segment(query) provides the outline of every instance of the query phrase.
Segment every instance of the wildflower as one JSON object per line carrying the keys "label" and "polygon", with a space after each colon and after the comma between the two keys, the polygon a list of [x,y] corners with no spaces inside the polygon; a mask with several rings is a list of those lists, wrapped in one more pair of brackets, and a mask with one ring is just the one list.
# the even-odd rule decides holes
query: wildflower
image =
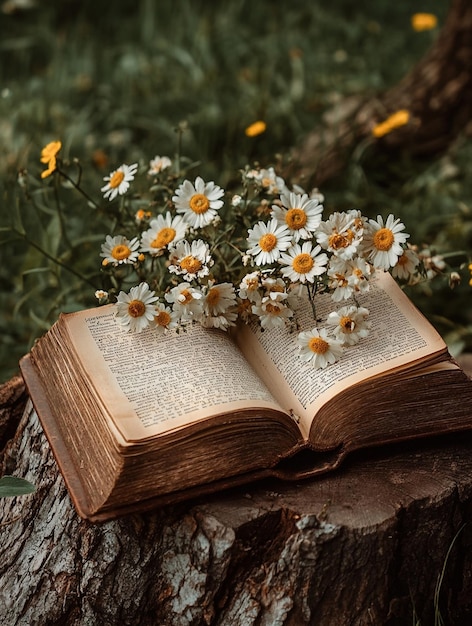
{"label": "wildflower", "polygon": [[258,296],[254,295],[257,294],[260,286],[261,286],[260,280],[260,276],[261,276],[259,271],[254,271],[244,276],[240,284],[238,294],[240,298],[244,300],[246,299],[253,300]]}
{"label": "wildflower", "polygon": [[284,179],[277,175],[273,167],[259,170],[257,169],[252,169],[244,172],[243,179],[247,181],[252,182],[266,191],[271,194],[280,194],[286,187]]}
{"label": "wildflower", "polygon": [[152,176],[160,174],[164,170],[170,167],[172,163],[169,157],[165,156],[159,157],[161,156],[155,156],[149,163],[148,175]]}
{"label": "wildflower", "polygon": [[201,228],[211,223],[216,216],[219,209],[223,206],[223,202],[220,198],[224,195],[224,190],[212,182],[205,183],[201,177],[197,177],[194,184],[187,180],[181,184],[172,198],[178,213],[182,213],[185,219],[192,228]]}
{"label": "wildflower", "polygon": [[123,195],[128,191],[131,181],[133,181],[138,168],[138,163],[130,165],[123,164],[108,176],[104,177],[104,181],[108,181],[106,185],[101,188],[101,190],[104,194],[104,198],[107,198],[111,201],[115,199],[118,195]]}
{"label": "wildflower", "polygon": [[281,195],[281,200],[282,206],[272,205],[272,217],[276,219],[279,224],[284,225],[288,228],[295,242],[297,242],[301,239],[310,239],[321,221],[321,214],[324,208],[317,199],[310,199],[307,194],[298,194],[284,190]]}
{"label": "wildflower", "polygon": [[417,32],[434,29],[437,25],[438,20],[434,14],[428,13],[415,13],[411,18],[411,22],[413,29]]}
{"label": "wildflower", "polygon": [[108,300],[108,295],[109,295],[107,291],[99,289],[95,291],[95,297],[99,302],[99,304],[103,304],[107,302]]}
{"label": "wildflower", "polygon": [[202,240],[196,240],[189,243],[185,239],[169,250],[169,272],[184,276],[186,280],[193,280],[197,278],[203,278],[209,274],[209,268],[213,263],[208,244]]}
{"label": "wildflower", "polygon": [[135,221],[138,225],[150,219],[152,215],[151,211],[146,211],[142,209],[138,209],[135,214]]}
{"label": "wildflower", "polygon": [[380,138],[398,128],[407,124],[410,118],[410,113],[406,110],[398,110],[390,116],[384,121],[374,126],[372,130],[372,134],[377,138]]}
{"label": "wildflower", "polygon": [[165,298],[167,302],[173,305],[173,310],[178,316],[180,321],[185,322],[194,320],[199,321],[203,312],[203,293],[198,289],[193,287],[187,282],[183,282],[178,285],[165,294]]}
{"label": "wildflower", "polygon": [[249,247],[247,252],[253,256],[256,264],[261,265],[269,264],[277,261],[282,251],[287,250],[291,244],[291,235],[287,228],[278,224],[276,219],[272,218],[268,224],[261,221],[256,224],[253,229],[249,229],[247,240]]}
{"label": "wildflower", "polygon": [[345,345],[355,345],[359,340],[368,336],[371,324],[368,320],[369,310],[363,307],[358,307],[354,305],[351,305],[340,308],[337,312],[332,312],[328,315],[327,322],[327,326],[333,326],[333,333],[336,339],[340,340]]}
{"label": "wildflower", "polygon": [[271,297],[264,297],[259,303],[252,306],[252,313],[259,317],[260,324],[263,329],[274,328],[279,328],[285,325],[289,318],[293,316],[293,311],[282,301],[272,299]]}
{"label": "wildflower", "polygon": [[164,249],[184,239],[188,228],[188,224],[184,220],[182,216],[172,216],[168,211],[165,216],[159,215],[149,223],[150,228],[142,233],[141,240],[141,251],[146,252],[153,256],[157,256],[162,254]]}
{"label": "wildflower", "polygon": [[158,332],[162,334],[169,330],[177,328],[179,324],[179,317],[177,313],[172,311],[169,307],[162,303],[158,302],[155,306],[154,317],[154,323]]}
{"label": "wildflower", "polygon": [[343,350],[341,341],[329,336],[326,329],[317,329],[315,328],[310,331],[305,331],[298,334],[297,341],[299,349],[299,356],[302,361],[309,362],[317,368],[324,369],[328,365],[334,363],[341,357]]}
{"label": "wildflower", "polygon": [[121,291],[117,298],[117,308],[116,317],[121,325],[131,332],[140,332],[146,328],[152,321],[155,315],[155,307],[154,303],[158,299],[154,291],[151,291],[147,283],[143,282],[136,286],[131,288],[129,294]]}
{"label": "wildflower", "polygon": [[225,330],[231,326],[234,326],[237,318],[236,305],[236,295],[234,290],[234,286],[230,283],[223,283],[219,284],[211,284],[205,296],[203,306],[204,315],[201,321],[202,325],[207,328],[218,328]]}
{"label": "wildflower", "polygon": [[40,159],[41,163],[48,164],[48,168],[41,173],[41,178],[45,178],[52,174],[56,170],[57,164],[57,155],[60,150],[62,146],[61,141],[54,141],[47,144],[42,150]]}
{"label": "wildflower", "polygon": [[419,257],[414,250],[409,248],[404,250],[402,254],[398,259],[396,264],[392,270],[392,276],[398,279],[403,280],[409,280],[411,276],[415,273],[420,261]]}
{"label": "wildflower", "polygon": [[360,211],[354,209],[346,212],[336,212],[330,215],[326,221],[320,223],[317,229],[316,236],[316,241],[324,249],[345,260],[350,260],[355,256],[362,239],[364,227],[364,221],[361,215]]}
{"label": "wildflower", "polygon": [[405,227],[398,217],[396,220],[391,213],[384,224],[383,218],[379,215],[376,221],[372,219],[369,220],[364,239],[365,247],[366,251],[369,255],[369,260],[373,263],[374,267],[385,270],[395,266],[399,258],[403,253],[402,245],[410,235],[402,232]]}
{"label": "wildflower", "polygon": [[213,315],[223,313],[225,313],[228,309],[236,304],[236,296],[233,284],[227,282],[219,284],[210,284],[207,292],[205,296],[203,305],[204,311],[207,315]]}
{"label": "wildflower", "polygon": [[260,120],[259,120],[249,125],[245,130],[245,135],[248,137],[254,137],[264,133],[265,132],[267,127],[265,122]]}
{"label": "wildflower", "polygon": [[288,266],[282,268],[281,272],[283,276],[288,278],[293,282],[314,282],[315,278],[326,272],[326,266],[329,260],[325,252],[321,253],[321,248],[318,244],[313,248],[311,241],[306,241],[301,245],[295,244],[285,253],[281,253],[280,264]]}
{"label": "wildflower", "polygon": [[129,240],[124,236],[119,235],[114,237],[107,235],[105,243],[102,244],[100,257],[104,257],[103,264],[111,263],[116,266],[122,264],[130,264],[134,263],[138,260],[139,254],[138,250],[139,246],[139,241],[137,237]]}
{"label": "wildflower", "polygon": [[365,259],[358,257],[352,260],[345,261],[338,257],[332,257],[327,274],[329,278],[329,287],[332,291],[331,297],[333,301],[338,302],[344,299],[347,299],[356,294],[365,292],[369,290],[369,278],[372,272],[372,267]]}

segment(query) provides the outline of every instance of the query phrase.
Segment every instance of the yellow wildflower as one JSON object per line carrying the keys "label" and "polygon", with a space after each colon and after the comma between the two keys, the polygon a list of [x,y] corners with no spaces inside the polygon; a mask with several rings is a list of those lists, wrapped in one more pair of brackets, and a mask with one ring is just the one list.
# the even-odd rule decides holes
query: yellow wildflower
{"label": "yellow wildflower", "polygon": [[53,173],[56,169],[56,157],[62,146],[62,143],[59,141],[54,141],[49,143],[42,149],[40,161],[43,163],[48,164],[48,168],[41,173],[41,178],[45,178]]}
{"label": "yellow wildflower", "polygon": [[438,19],[434,14],[428,13],[417,13],[412,16],[411,22],[413,29],[417,32],[434,29],[437,25]]}
{"label": "yellow wildflower", "polygon": [[376,125],[372,130],[373,135],[378,138],[382,137],[397,128],[407,124],[409,120],[410,116],[409,111],[405,110],[398,110],[381,123]]}
{"label": "yellow wildflower", "polygon": [[254,137],[259,135],[265,132],[266,128],[267,127],[265,122],[261,120],[259,120],[249,125],[245,130],[245,132],[246,136],[250,137]]}

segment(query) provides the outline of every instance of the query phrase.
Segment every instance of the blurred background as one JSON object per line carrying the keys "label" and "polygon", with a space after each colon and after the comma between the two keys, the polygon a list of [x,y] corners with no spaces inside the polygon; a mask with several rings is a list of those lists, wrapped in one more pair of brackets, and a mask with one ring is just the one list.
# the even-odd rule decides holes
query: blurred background
{"label": "blurred background", "polygon": [[[334,129],[362,103],[379,101],[413,69],[436,43],[452,6],[442,0],[355,2],[344,0],[277,3],[267,0],[186,1],[122,0],[117,4],[95,0],[6,0],[0,4],[0,384],[18,371],[18,360],[61,313],[95,305],[94,289],[48,259],[38,247],[94,280],[100,268],[99,251],[107,231],[95,218],[86,200],[77,194],[68,194],[63,216],[71,245],[64,247],[60,240],[62,229],[49,201],[58,190],[39,175],[45,166],[39,162],[42,147],[51,141],[61,139],[63,159],[75,159],[85,188],[99,201],[103,177],[122,163],[147,163],[156,155],[174,155],[177,148],[176,126],[184,127],[181,152],[200,163],[199,174],[223,187],[230,186],[238,169],[257,161],[264,166],[278,164],[292,172],[293,149],[304,145],[305,138],[315,133],[321,161]],[[357,208],[370,216],[394,214],[404,221],[412,243],[422,244],[445,260],[442,273],[430,283],[407,292],[446,339],[454,355],[472,348],[472,289],[470,285],[472,253],[472,153],[471,124],[462,126],[438,151],[434,145],[418,154],[408,142],[392,151],[387,143],[372,154],[368,140],[355,140],[338,170],[317,183],[315,165],[310,180],[324,195],[325,212]],[[434,19],[426,28],[413,27],[412,15],[427,11]],[[245,136],[245,128],[257,120],[265,121],[266,131],[254,137]],[[364,121],[367,127],[381,120],[382,107],[377,108],[379,119]]]}

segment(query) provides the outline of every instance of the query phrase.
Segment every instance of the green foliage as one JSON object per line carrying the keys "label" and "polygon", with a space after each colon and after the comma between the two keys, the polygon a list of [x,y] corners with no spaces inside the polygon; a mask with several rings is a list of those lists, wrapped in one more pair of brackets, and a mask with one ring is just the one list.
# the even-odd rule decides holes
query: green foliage
{"label": "green foliage", "polygon": [[35,486],[27,480],[20,478],[12,476],[4,476],[0,478],[0,497],[11,497],[33,493],[35,490]]}
{"label": "green foliage", "polygon": [[[208,3],[200,1],[162,2],[125,0],[118,5],[88,0],[44,1],[4,13],[0,21],[0,233],[2,262],[0,266],[0,345],[1,381],[15,373],[18,360],[61,312],[95,305],[94,290],[103,286],[99,265],[100,243],[108,232],[110,218],[70,186],[59,185],[56,176],[41,181],[39,156],[43,146],[56,138],[63,142],[62,157],[72,178],[95,199],[106,175],[122,163],[146,163],[157,154],[174,156],[177,148],[176,126],[186,121],[182,152],[201,164],[196,172],[222,186],[230,186],[235,171],[249,162],[274,163],[278,153],[285,154],[313,127],[327,124],[326,112],[350,96],[371,97],[398,81],[429,47],[437,32],[416,33],[410,28],[411,2],[355,3],[344,0],[332,4],[294,0],[289,5],[241,0]],[[342,179],[323,190],[328,210],[358,207],[365,215],[391,212],[403,219],[414,241],[423,241],[437,253],[451,253],[451,266],[442,279],[414,298],[458,350],[471,346],[472,326],[467,266],[472,248],[472,178],[469,172],[471,144],[464,139],[439,161],[413,162],[407,155],[396,162],[369,162],[369,154],[356,155]],[[259,118],[267,123],[267,132],[255,138],[245,137],[244,128]],[[450,299],[449,270],[457,268],[463,280]],[[439,0],[431,0],[427,7],[443,21],[448,7]]]}

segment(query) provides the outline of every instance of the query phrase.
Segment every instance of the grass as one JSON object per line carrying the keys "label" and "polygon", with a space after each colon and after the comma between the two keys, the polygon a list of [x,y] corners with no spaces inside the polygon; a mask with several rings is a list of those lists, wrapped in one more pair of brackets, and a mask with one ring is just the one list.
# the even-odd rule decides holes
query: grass
{"label": "grass", "polygon": [[[198,171],[221,186],[229,184],[237,169],[254,160],[270,164],[279,153],[285,154],[313,127],[323,125],[326,111],[349,96],[373,97],[398,81],[430,46],[437,32],[415,33],[410,26],[410,15],[421,7],[408,1],[352,4],[349,0],[328,3],[292,0],[289,10],[282,2],[235,0],[211,3],[183,0],[179,2],[125,1],[115,5],[94,0],[43,1],[2,15],[0,22],[0,225],[2,238],[0,272],[0,383],[16,373],[18,360],[61,312],[94,305],[93,289],[37,252],[35,243],[53,255],[62,253],[65,233],[73,243],[64,261],[95,282],[100,244],[108,230],[106,220],[95,219],[84,199],[40,179],[39,151],[48,141],[61,138],[65,157],[77,158],[83,168],[83,184],[95,198],[105,175],[123,162],[147,161],[156,154],[175,154],[177,139],[175,128],[184,121],[187,129],[183,136],[183,153],[201,164]],[[397,162],[351,162],[342,178],[324,189],[327,210],[356,207],[369,214],[392,212],[403,218],[414,242],[424,242],[442,252],[464,251],[470,256],[472,248],[472,207],[471,141],[461,138],[445,156],[417,163],[407,157]],[[451,299],[446,277],[427,289],[412,294],[419,306],[442,332],[456,352],[471,346],[470,290],[466,268],[461,270],[464,280]],[[267,132],[253,140],[246,137],[243,129],[258,118],[267,122]],[[64,209],[65,230],[48,208],[58,194]],[[447,8],[441,0],[430,0],[427,8],[443,22]],[[30,200],[18,185],[18,170],[28,169]],[[6,229],[12,226],[28,234],[30,242]],[[451,262],[457,266],[465,257],[456,256]],[[15,7],[14,0],[1,6]]]}

